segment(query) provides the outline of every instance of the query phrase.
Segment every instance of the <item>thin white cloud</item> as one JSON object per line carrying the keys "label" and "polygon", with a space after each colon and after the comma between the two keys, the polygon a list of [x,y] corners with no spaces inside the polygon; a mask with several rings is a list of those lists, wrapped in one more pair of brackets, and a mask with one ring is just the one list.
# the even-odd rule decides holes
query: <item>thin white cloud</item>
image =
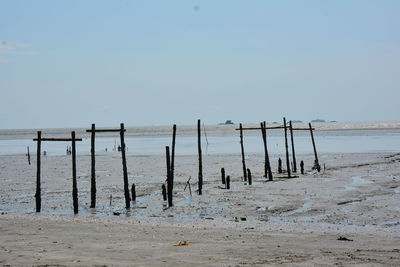
{"label": "thin white cloud", "polygon": [[32,49],[30,44],[18,41],[0,41],[0,62],[8,62],[8,58],[13,55],[35,55],[39,53],[33,49]]}

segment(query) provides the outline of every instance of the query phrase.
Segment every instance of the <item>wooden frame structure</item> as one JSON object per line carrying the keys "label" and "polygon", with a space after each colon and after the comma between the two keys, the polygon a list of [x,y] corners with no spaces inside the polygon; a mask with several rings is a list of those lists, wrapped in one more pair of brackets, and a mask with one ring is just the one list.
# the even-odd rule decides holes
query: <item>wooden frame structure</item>
{"label": "wooden frame structure", "polygon": [[123,168],[124,193],[125,197],[126,209],[130,209],[130,200],[131,200],[129,191],[128,178],[126,160],[126,146],[124,140],[124,134],[126,130],[124,127],[124,123],[120,123],[120,129],[96,129],[94,124],[92,124],[91,129],[87,129],[86,132],[91,132],[91,204],[90,208],[96,208],[96,185],[95,162],[95,133],[104,132],[119,132],[120,134],[122,162]]}
{"label": "wooden frame structure", "polygon": [[38,134],[37,138],[34,138],[33,141],[37,141],[37,164],[36,187],[36,192],[35,196],[36,200],[36,212],[41,212],[41,141],[72,141],[72,176],[73,183],[72,187],[73,206],[75,215],[78,213],[78,193],[76,175],[76,141],[82,141],[82,138],[75,138],[75,131],[71,131],[71,138],[41,138],[41,130],[36,133]]}

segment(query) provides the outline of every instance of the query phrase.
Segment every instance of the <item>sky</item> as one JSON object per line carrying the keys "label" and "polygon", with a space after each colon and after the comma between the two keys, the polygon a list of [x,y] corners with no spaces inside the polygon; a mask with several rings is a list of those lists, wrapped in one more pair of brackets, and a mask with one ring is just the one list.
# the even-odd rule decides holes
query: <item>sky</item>
{"label": "sky", "polygon": [[400,1],[376,0],[295,1],[281,0],[157,0],[106,1],[98,0],[72,1],[34,1],[0,0],[0,129],[88,127],[92,122],[99,126],[118,126],[122,122],[129,126],[183,124],[188,125],[195,124],[199,118],[206,124],[215,124],[229,119],[238,122],[281,121],[284,115],[287,119],[309,121],[317,118],[342,121],[400,120]]}

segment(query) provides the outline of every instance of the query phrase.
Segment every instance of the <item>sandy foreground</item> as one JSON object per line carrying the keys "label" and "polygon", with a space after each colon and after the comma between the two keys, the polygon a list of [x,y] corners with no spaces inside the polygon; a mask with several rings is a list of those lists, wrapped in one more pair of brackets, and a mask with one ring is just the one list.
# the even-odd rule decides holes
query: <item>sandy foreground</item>
{"label": "sandy foreground", "polygon": [[[167,210],[161,194],[161,185],[165,178],[165,159],[163,155],[143,156],[129,155],[128,160],[129,184],[135,183],[138,197],[128,212],[124,207],[121,159],[118,153],[101,153],[97,158],[97,209],[90,209],[90,155],[78,156],[78,182],[80,213],[75,217],[72,212],[71,185],[71,156],[42,156],[42,214],[35,214],[35,159],[29,166],[24,155],[0,156],[0,191],[1,195],[0,236],[0,261],[1,265],[22,266],[58,265],[65,266],[129,266],[183,266],[196,265],[207,266],[278,265],[283,264],[299,266],[319,265],[360,266],[400,266],[400,154],[389,153],[335,154],[320,154],[320,161],[326,168],[319,173],[311,170],[313,155],[298,155],[298,161],[305,160],[307,174],[292,179],[278,178],[268,183],[263,176],[263,155],[247,155],[246,161],[253,174],[253,184],[249,185],[242,180],[241,155],[204,155],[204,187],[202,196],[196,195],[197,181],[197,156],[176,156],[174,207]],[[224,190],[220,180],[221,166],[232,179],[231,190]],[[184,187],[190,175],[193,197]],[[275,155],[272,159],[273,170],[277,170],[277,157],[283,155]],[[188,241],[188,246],[171,246],[178,241]],[[350,239],[342,241],[340,237]]]}

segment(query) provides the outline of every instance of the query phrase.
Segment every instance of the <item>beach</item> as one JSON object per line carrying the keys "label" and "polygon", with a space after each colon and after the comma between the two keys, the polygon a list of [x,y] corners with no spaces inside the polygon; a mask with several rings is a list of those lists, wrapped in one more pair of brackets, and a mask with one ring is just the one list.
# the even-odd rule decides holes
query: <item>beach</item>
{"label": "beach", "polygon": [[[133,142],[127,154],[127,161],[129,185],[135,184],[137,197],[130,210],[125,209],[121,155],[109,147],[108,153],[99,149],[96,160],[97,201],[95,210],[90,208],[90,153],[86,150],[77,155],[79,214],[73,216],[72,199],[71,156],[56,151],[42,157],[42,213],[35,213],[36,160],[34,148],[31,154],[31,166],[27,162],[25,152],[0,155],[0,190],[1,194],[0,237],[0,264],[15,266],[41,266],[45,265],[72,266],[187,266],[191,265],[214,266],[244,266],[284,265],[305,266],[315,265],[362,266],[400,266],[400,155],[396,143],[380,151],[371,145],[365,150],[339,148],[328,148],[318,154],[322,169],[318,172],[312,169],[314,158],[311,146],[297,155],[297,164],[304,159],[306,174],[294,173],[295,178],[286,178],[286,173],[277,174],[277,159],[286,157],[281,145],[270,155],[274,181],[268,181],[264,176],[264,150],[249,149],[246,155],[246,167],[252,170],[253,184],[243,180],[239,141],[226,144],[222,152],[212,150],[213,136],[239,136],[235,126],[205,127],[210,143],[210,153],[207,153],[205,136],[203,140],[203,195],[197,195],[198,158],[195,152],[177,153],[175,158],[174,207],[168,208],[162,197],[161,186],[166,180],[166,163],[163,149],[158,153],[134,152]],[[373,123],[330,123],[314,125],[318,143],[332,136],[349,136],[355,140],[368,135],[367,143],[386,136],[397,140],[399,122],[377,122]],[[127,136],[133,138],[169,136],[173,128],[166,126],[127,131]],[[0,132],[3,140],[22,140],[35,137],[35,130]],[[178,131],[177,144],[180,137],[195,137],[194,126]],[[221,181],[221,167],[231,178],[231,189],[227,190]],[[61,136],[68,135],[68,130],[55,129],[45,133]],[[172,246],[181,241],[188,241],[182,246]],[[245,140],[258,133],[246,133]],[[189,179],[192,195],[186,185]],[[231,145],[238,151],[232,154]]]}

